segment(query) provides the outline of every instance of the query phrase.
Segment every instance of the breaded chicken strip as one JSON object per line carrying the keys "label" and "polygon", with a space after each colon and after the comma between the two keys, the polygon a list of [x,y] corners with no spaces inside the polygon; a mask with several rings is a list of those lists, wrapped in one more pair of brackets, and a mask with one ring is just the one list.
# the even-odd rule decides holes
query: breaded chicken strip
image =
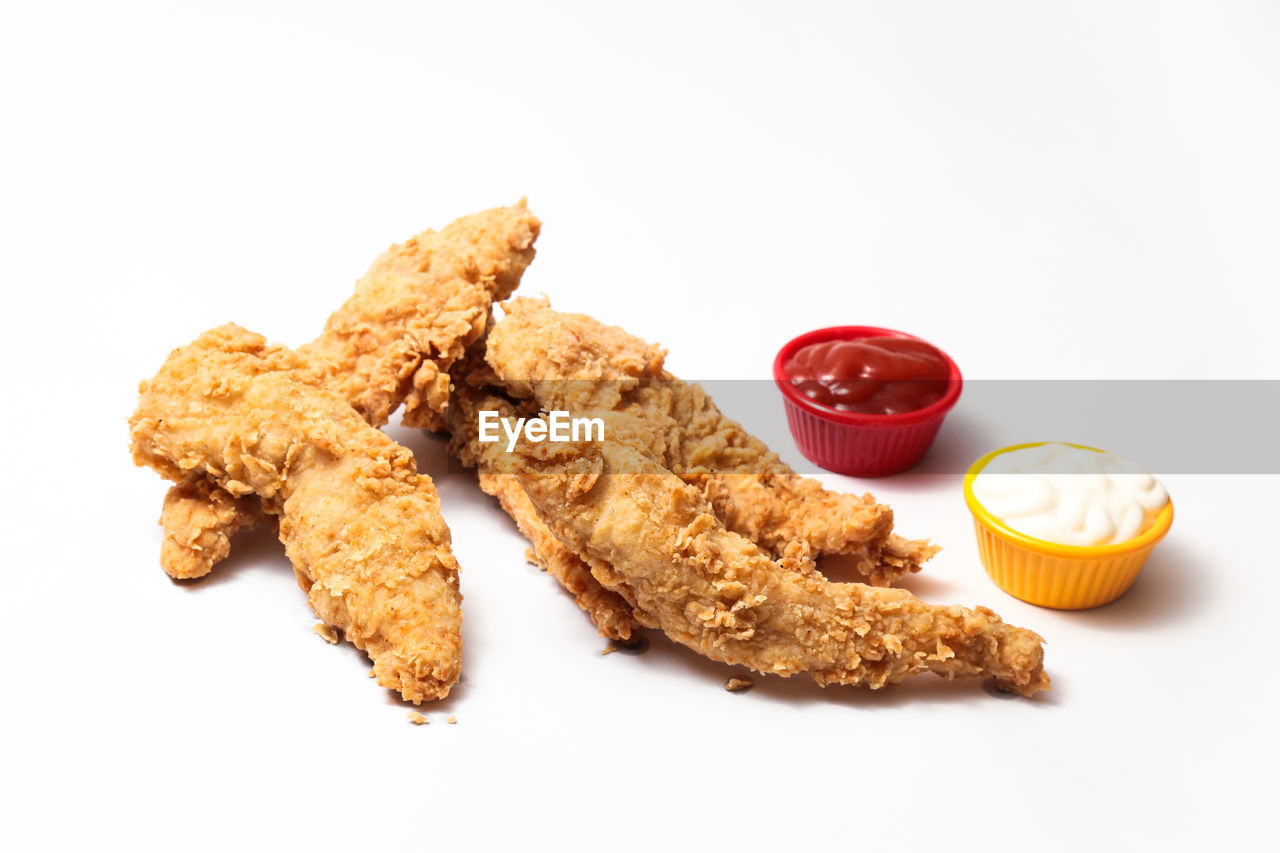
{"label": "breaded chicken strip", "polygon": [[867,494],[859,496],[828,491],[817,481],[799,476],[762,442],[722,414],[700,386],[683,382],[661,368],[665,353],[660,348],[587,316],[553,311],[546,300],[518,298],[503,305],[506,315],[489,334],[486,358],[510,394],[535,399],[543,409],[579,412],[594,408],[626,411],[645,418],[664,444],[662,464],[704,494],[725,526],[781,556],[799,542],[814,553],[855,555],[859,571],[872,583],[885,586],[903,574],[916,571],[938,549],[925,541],[911,541],[892,534],[893,512]]}
{"label": "breaded chicken strip", "polygon": [[797,571],[775,562],[753,542],[724,528],[700,492],[627,443],[607,438],[614,432],[633,429],[619,420],[629,416],[607,413],[605,442],[520,443],[512,454],[490,443],[491,465],[517,478],[543,521],[567,547],[591,560],[595,578],[631,603],[635,620],[713,659],[783,676],[807,671],[818,683],[865,684],[875,689],[927,670],[947,677],[992,675],[1001,688],[1028,696],[1049,687],[1039,635],[1005,624],[990,609],[927,605],[906,591],[827,581],[818,573]]}
{"label": "breaded chicken strip", "polygon": [[462,217],[441,230],[425,232],[384,252],[359,282],[352,297],[330,317],[321,336],[298,351],[324,368],[326,385],[349,401],[372,425],[381,426],[404,401],[406,426],[441,429],[448,400],[450,368],[484,332],[492,303],[510,296],[536,253],[534,247],[542,223],[521,203]]}
{"label": "breaded chicken strip", "polygon": [[[322,334],[298,352],[319,366],[321,382],[347,399],[374,427],[383,425],[402,401],[407,405],[403,420],[408,425],[443,430],[450,381],[448,371],[485,329],[492,303],[510,296],[535,255],[534,244],[542,225],[523,202],[462,217],[439,231],[429,230],[384,252],[357,284],[354,294],[330,317]],[[225,495],[204,499],[208,484],[174,488],[166,498],[161,522],[166,532],[161,564],[172,577],[197,577],[229,554],[229,536],[237,529],[259,523],[263,512],[250,506],[252,499],[233,501]]]}
{"label": "breaded chicken strip", "polygon": [[[592,573],[592,564],[604,577],[616,574],[602,560],[587,560],[564,545],[539,518],[523,489],[512,476],[495,473],[485,461],[484,448],[478,443],[477,424],[479,410],[495,411],[504,417],[537,414],[539,391],[543,400],[574,398],[572,404],[605,408],[621,406],[627,393],[644,393],[643,378],[661,375],[662,350],[623,333],[607,353],[579,346],[573,337],[556,349],[554,366],[541,366],[575,380],[513,381],[500,390],[497,374],[482,359],[487,338],[475,347],[458,372],[449,411],[450,451],[468,467],[478,467],[481,489],[494,496],[530,542],[537,563],[561,583],[590,618],[602,636],[622,642],[632,641],[634,632],[630,606],[625,599],[603,587]],[[664,435],[679,435],[673,417],[653,408],[644,409],[649,423],[663,425],[633,436],[651,457],[666,464]],[[790,548],[786,565],[808,571],[812,566],[804,549]],[[689,390],[688,399],[706,399],[700,388],[673,380],[669,383]],[[549,323],[551,345],[566,338],[563,327]],[[504,395],[510,390],[527,398],[519,408]],[[741,429],[734,423],[721,418],[723,428]],[[757,440],[742,432],[746,439],[763,448]],[[819,489],[817,482],[796,478]],[[534,375],[532,367],[523,375]],[[788,550],[779,541],[779,550]]]}
{"label": "breaded chicken strip", "polygon": [[174,351],[154,378],[141,383],[139,407],[130,421],[134,460],[183,485],[203,477],[232,497],[256,496],[268,512],[279,517],[279,532],[300,584],[319,618],[337,629],[372,658],[377,681],[415,703],[446,696],[459,675],[461,615],[457,565],[432,480],[417,474],[413,454],[367,423],[342,397],[322,387],[323,373],[310,360],[232,324],[203,333],[194,343]]}

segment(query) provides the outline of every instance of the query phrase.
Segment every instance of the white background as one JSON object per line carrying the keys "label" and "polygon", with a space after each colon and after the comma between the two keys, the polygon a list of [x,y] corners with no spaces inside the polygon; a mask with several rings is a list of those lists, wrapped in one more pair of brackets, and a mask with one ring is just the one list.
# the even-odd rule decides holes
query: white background
{"label": "white background", "polygon": [[160,479],[128,462],[126,426],[138,382],[199,331],[231,319],[292,345],[312,338],[379,250],[424,228],[526,195],[546,226],[524,288],[667,345],[673,371],[692,378],[764,377],[779,344],[820,324],[867,323],[906,329],[944,346],[970,378],[1280,378],[1274,334],[1280,263],[1280,8],[1275,3],[934,3],[864,4],[379,4],[359,12],[311,4],[30,4],[0,17],[0,277],[4,290],[4,695],[0,834],[9,849],[298,849],[471,849],[486,840],[541,849],[924,848],[1123,846],[1157,840],[1174,849],[1247,838],[1263,827],[1275,793],[1275,477],[1167,476],[1179,516],[1133,591],[1114,605],[1084,614],[1044,611],[1000,593],[982,572],[956,478],[829,479],[892,503],[903,533],[932,536],[947,549],[907,584],[927,600],[985,605],[1045,635],[1054,690],[1028,703],[928,677],[880,693],[761,678],[749,694],[724,692],[729,671],[655,636],[646,654],[600,656],[604,643],[553,580],[526,565],[514,525],[465,476],[448,476],[438,442],[392,427],[437,479],[463,571],[465,678],[416,728],[353,648],[324,645],[278,543],[264,533],[237,537],[232,558],[204,583],[175,585],[158,568]]}

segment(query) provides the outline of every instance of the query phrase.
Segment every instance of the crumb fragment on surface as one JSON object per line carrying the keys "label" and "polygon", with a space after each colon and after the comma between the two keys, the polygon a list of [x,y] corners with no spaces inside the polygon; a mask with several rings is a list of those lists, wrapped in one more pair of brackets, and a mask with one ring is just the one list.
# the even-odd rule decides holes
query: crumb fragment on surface
{"label": "crumb fragment on surface", "polygon": [[313,633],[319,636],[326,642],[332,645],[338,644],[340,640],[340,636],[336,627],[322,622],[315,624],[312,629]]}
{"label": "crumb fragment on surface", "polygon": [[449,716],[446,722],[451,725],[457,723],[457,719],[456,716]]}
{"label": "crumb fragment on surface", "polygon": [[429,723],[428,718],[421,714],[415,711],[416,712],[409,712],[407,716],[408,719],[413,725],[418,726],[424,725]]}
{"label": "crumb fragment on surface", "polygon": [[376,670],[372,669],[368,672],[367,676],[370,678],[376,678]]}
{"label": "crumb fragment on surface", "polygon": [[611,642],[611,643],[601,650],[600,655],[607,655],[619,651],[619,648]]}
{"label": "crumb fragment on surface", "polygon": [[725,683],[724,688],[730,692],[738,692],[748,690],[755,684],[750,678],[733,676],[729,678]]}

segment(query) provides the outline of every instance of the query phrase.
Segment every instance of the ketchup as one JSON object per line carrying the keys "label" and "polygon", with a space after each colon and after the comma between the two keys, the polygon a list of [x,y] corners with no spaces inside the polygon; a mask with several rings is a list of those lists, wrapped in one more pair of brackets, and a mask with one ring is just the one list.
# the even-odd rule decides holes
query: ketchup
{"label": "ketchup", "polygon": [[878,415],[899,414],[923,409],[940,400],[946,394],[949,367],[945,357],[935,348],[925,342],[899,337],[865,337],[853,339],[824,341],[807,345],[794,353],[784,366],[784,371],[799,392],[817,404],[841,411]]}

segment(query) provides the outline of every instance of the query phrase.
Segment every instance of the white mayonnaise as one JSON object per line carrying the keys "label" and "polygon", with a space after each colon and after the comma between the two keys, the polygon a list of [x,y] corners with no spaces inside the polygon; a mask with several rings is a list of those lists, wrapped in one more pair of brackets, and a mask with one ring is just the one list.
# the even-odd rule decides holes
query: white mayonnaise
{"label": "white mayonnaise", "polygon": [[971,486],[974,497],[989,511],[1012,529],[1035,538],[1066,545],[1091,546],[1125,542],[1146,530],[1169,499],[1166,490],[1153,476],[1135,464],[1113,454],[1051,443],[1002,453],[993,458],[974,479]]}

